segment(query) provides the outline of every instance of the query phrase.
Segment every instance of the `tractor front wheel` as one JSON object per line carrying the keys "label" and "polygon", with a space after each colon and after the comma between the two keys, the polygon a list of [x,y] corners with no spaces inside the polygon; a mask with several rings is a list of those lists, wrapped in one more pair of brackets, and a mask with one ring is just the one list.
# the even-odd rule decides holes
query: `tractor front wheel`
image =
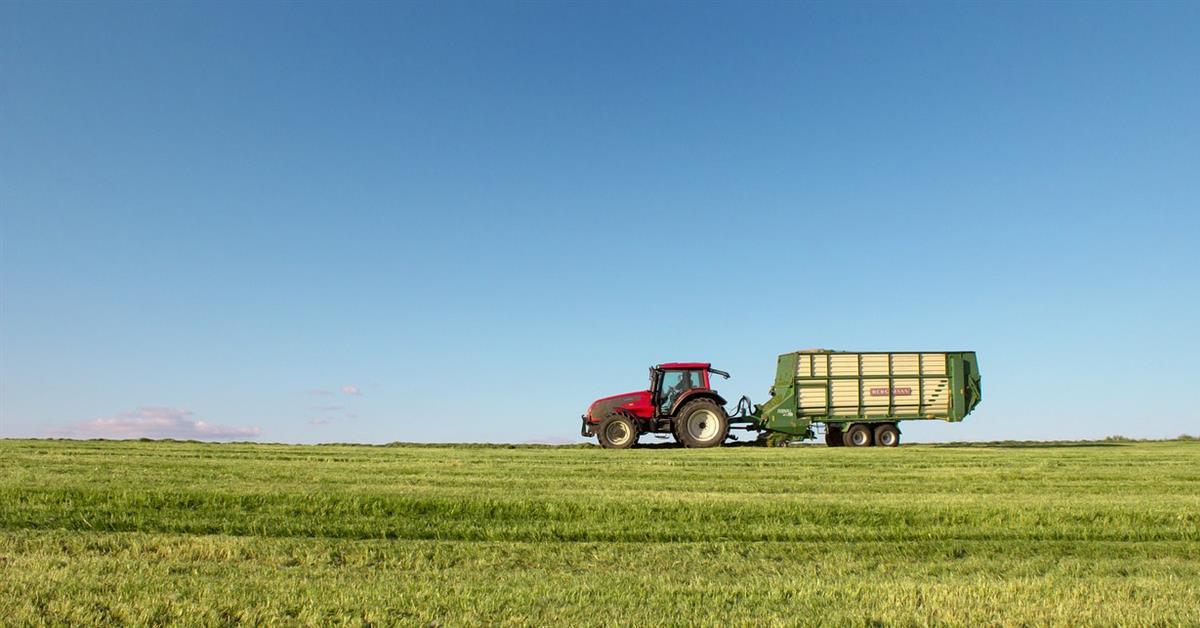
{"label": "tractor front wheel", "polygon": [[689,403],[682,409],[675,419],[676,424],[675,430],[684,446],[691,448],[703,448],[719,446],[724,442],[728,434],[729,426],[728,419],[723,407],[708,399],[700,399]]}
{"label": "tractor front wheel", "polygon": [[630,448],[637,442],[639,434],[636,426],[630,418],[622,415],[614,415],[606,418],[601,422],[597,432],[599,442],[603,448],[622,449]]}

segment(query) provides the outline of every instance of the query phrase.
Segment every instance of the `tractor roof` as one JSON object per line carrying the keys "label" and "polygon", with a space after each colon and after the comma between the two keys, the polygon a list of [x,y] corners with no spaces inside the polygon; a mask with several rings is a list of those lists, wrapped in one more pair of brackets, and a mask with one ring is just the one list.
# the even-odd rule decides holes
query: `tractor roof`
{"label": "tractor roof", "polygon": [[711,363],[687,362],[671,362],[657,365],[656,368],[666,370],[701,369],[706,370],[711,367]]}

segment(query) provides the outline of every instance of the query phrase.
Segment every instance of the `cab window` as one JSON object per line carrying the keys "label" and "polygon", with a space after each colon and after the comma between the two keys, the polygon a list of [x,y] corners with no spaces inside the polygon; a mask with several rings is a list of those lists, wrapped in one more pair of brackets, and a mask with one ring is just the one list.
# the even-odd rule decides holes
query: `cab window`
{"label": "cab window", "polygon": [[667,412],[681,394],[691,389],[703,387],[703,370],[672,370],[663,372],[661,387],[660,408],[662,412]]}

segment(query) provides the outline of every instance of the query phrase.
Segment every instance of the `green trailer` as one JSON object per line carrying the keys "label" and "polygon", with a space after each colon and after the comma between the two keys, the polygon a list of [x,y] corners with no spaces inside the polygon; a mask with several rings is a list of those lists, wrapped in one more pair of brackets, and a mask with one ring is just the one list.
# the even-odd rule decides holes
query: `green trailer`
{"label": "green trailer", "polygon": [[770,399],[745,416],[731,417],[731,423],[746,423],[746,429],[759,430],[768,442],[782,442],[816,437],[816,426],[823,426],[827,445],[832,446],[896,446],[899,442],[899,422],[907,420],[962,421],[981,401],[981,380],[974,352],[849,352],[822,350],[806,350],[780,355]]}

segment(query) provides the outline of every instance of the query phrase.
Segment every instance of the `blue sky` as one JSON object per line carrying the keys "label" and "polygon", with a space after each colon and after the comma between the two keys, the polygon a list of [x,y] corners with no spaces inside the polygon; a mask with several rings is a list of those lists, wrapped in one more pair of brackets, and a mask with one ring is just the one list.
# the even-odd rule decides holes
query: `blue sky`
{"label": "blue sky", "polygon": [[1200,203],[1200,6],[1195,3],[920,4],[500,3],[354,4],[9,2],[0,13],[0,436],[165,435],[295,442],[576,441],[579,414],[594,397],[643,387],[647,364],[702,359],[735,374],[720,390],[764,401],[777,354],[798,348],[976,350],[984,380],[984,404],[962,424],[906,424],[906,440],[1158,437],[1200,432],[1197,243]]}

